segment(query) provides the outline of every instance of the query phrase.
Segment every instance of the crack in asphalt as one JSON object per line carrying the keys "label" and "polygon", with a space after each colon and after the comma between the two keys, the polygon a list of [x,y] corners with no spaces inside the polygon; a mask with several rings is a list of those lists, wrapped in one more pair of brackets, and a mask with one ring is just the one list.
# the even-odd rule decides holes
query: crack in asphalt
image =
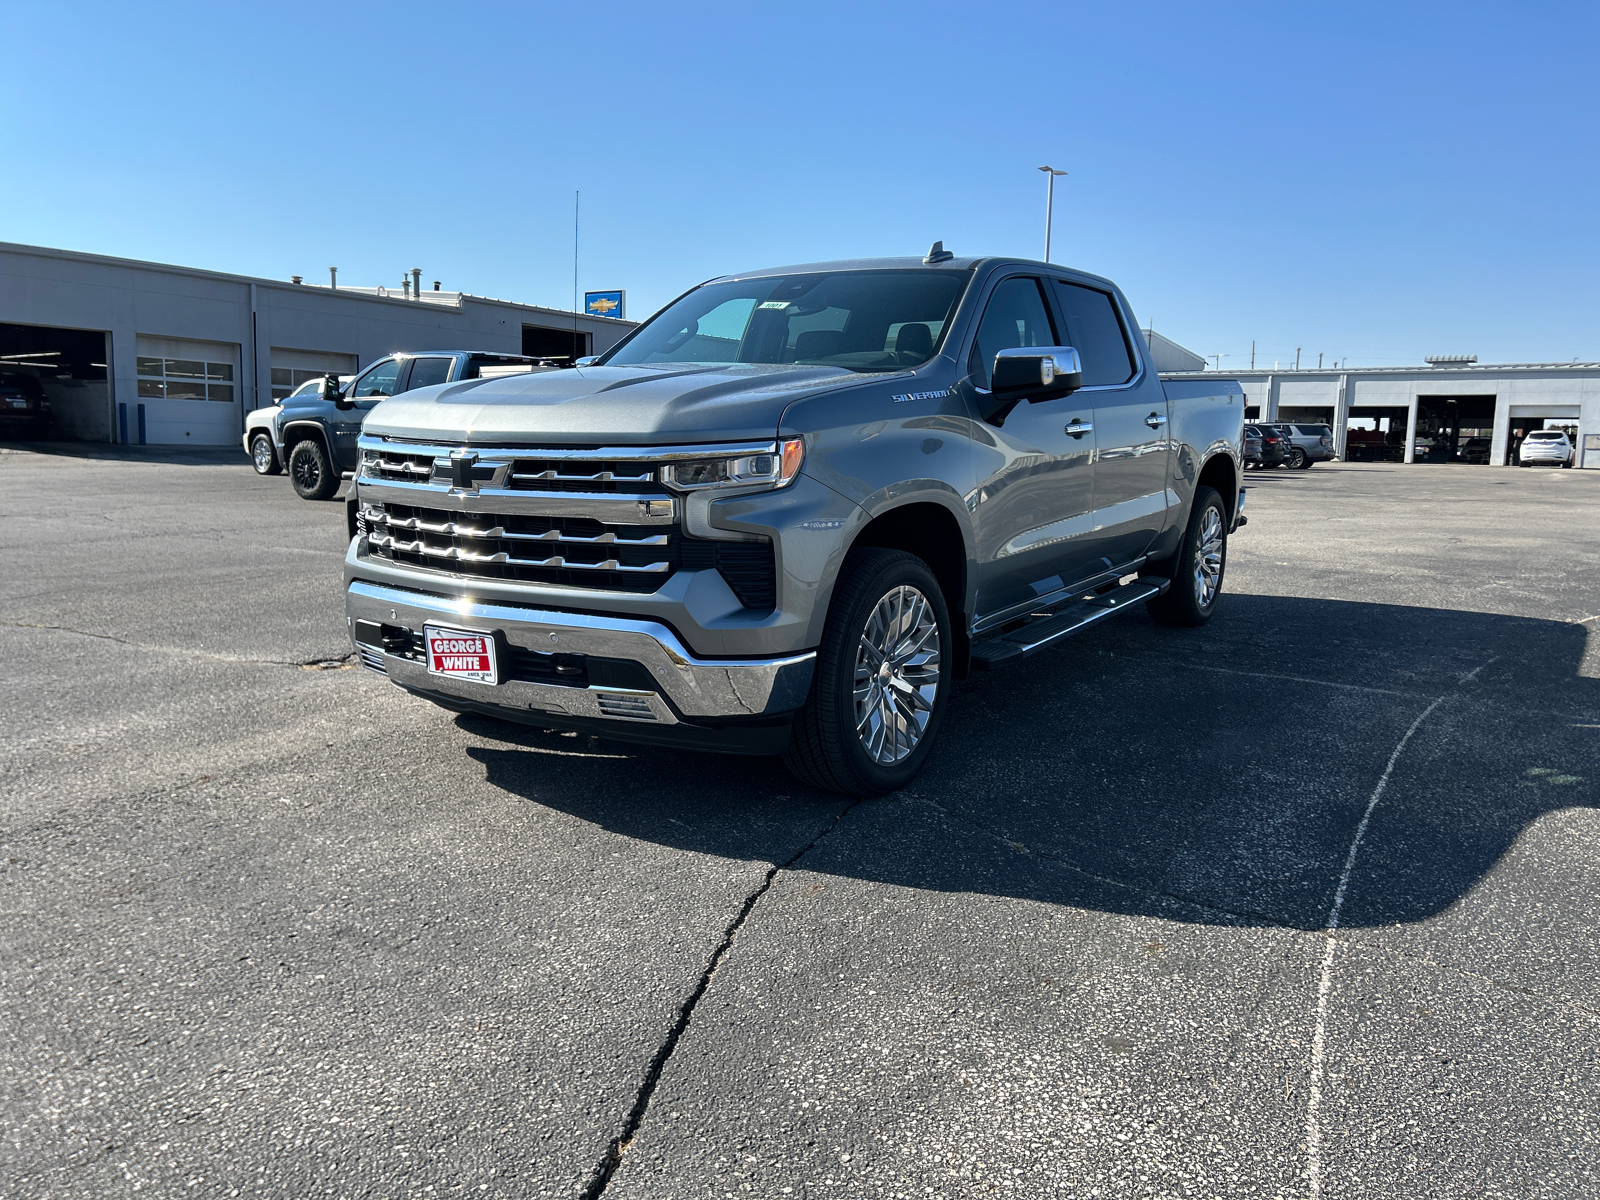
{"label": "crack in asphalt", "polygon": [[94,639],[109,641],[136,649],[177,656],[197,658],[213,661],[251,665],[270,665],[315,670],[344,669],[355,665],[356,653],[352,651],[342,656],[293,661],[246,657],[171,647],[157,646],[136,642],[110,634],[87,631],[65,626],[15,621],[0,621],[0,626],[13,628],[63,632]]}
{"label": "crack in asphalt", "polygon": [[739,912],[726,928],[722,939],[709,958],[694,990],[680,1006],[672,1027],[653,1057],[620,1133],[608,1145],[589,1182],[580,1194],[580,1200],[596,1200],[603,1195],[631,1145],[647,1114],[654,1093],[666,1066],[691,1022],[696,1007],[707,991],[718,969],[730,951],[737,935],[759,901],[770,889],[777,875],[794,866],[837,829],[844,818],[867,800],[858,798],[847,804],[813,839],[787,860],[770,867],[759,886],[746,898]]}

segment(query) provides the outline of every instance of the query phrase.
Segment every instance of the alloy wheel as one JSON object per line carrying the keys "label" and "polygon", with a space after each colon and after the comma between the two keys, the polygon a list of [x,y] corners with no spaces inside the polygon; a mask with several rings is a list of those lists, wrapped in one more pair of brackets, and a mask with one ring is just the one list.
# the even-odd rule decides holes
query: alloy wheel
{"label": "alloy wheel", "polygon": [[1223,549],[1223,524],[1221,515],[1216,506],[1211,504],[1204,512],[1196,542],[1194,561],[1194,585],[1196,602],[1202,610],[1208,608],[1215,598],[1220,585]]}
{"label": "alloy wheel", "polygon": [[258,437],[252,442],[252,456],[255,468],[258,473],[265,474],[270,470],[273,460],[273,450],[266,437]]}
{"label": "alloy wheel", "polygon": [[307,453],[294,456],[292,464],[295,481],[306,491],[315,491],[320,483],[321,473],[315,455]]}
{"label": "alloy wheel", "polygon": [[873,608],[858,639],[853,691],[856,732],[870,760],[885,767],[900,762],[914,751],[932,715],[940,681],[940,633],[935,611],[924,594],[915,587],[903,584],[886,593]]}

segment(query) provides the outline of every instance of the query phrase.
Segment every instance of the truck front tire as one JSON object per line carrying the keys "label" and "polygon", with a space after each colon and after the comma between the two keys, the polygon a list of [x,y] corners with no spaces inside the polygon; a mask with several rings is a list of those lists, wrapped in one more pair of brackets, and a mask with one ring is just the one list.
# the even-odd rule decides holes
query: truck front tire
{"label": "truck front tire", "polygon": [[1171,586],[1161,595],[1147,602],[1147,611],[1160,623],[1181,627],[1196,627],[1206,624],[1214,614],[1222,587],[1226,563],[1228,515],[1221,496],[1213,489],[1203,485],[1197,488],[1188,523],[1177,553],[1171,561]]}
{"label": "truck front tire", "polygon": [[259,432],[251,439],[250,448],[252,465],[257,474],[265,476],[277,475],[283,470],[269,435],[264,432]]}
{"label": "truck front tire", "polygon": [[849,552],[834,591],[807,702],[797,715],[784,761],[799,778],[819,788],[851,795],[881,794],[903,788],[924,765],[941,722],[952,684],[953,639],[949,615],[937,580],[922,559],[902,551],[869,547]]}
{"label": "truck front tire", "polygon": [[339,474],[335,471],[321,442],[314,438],[307,438],[295,444],[288,457],[288,469],[293,490],[304,500],[327,500],[335,495],[341,482]]}

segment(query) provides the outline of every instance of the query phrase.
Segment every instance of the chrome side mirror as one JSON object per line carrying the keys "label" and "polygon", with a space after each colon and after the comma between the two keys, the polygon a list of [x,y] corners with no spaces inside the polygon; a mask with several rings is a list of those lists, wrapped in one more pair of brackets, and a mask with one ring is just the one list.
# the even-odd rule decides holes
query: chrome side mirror
{"label": "chrome side mirror", "polygon": [[1074,347],[1016,347],[1001,350],[996,354],[991,377],[991,390],[995,392],[1037,392],[1031,399],[1041,400],[1064,395],[1082,386],[1082,370],[1080,356]]}
{"label": "chrome side mirror", "polygon": [[592,365],[598,360],[598,355],[577,358],[573,365],[580,368]]}

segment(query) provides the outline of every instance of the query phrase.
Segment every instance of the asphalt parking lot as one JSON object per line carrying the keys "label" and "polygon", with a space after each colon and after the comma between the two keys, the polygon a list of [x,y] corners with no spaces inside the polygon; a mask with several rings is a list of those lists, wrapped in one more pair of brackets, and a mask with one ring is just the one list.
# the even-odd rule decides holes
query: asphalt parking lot
{"label": "asphalt parking lot", "polygon": [[856,804],[807,790],[771,761],[711,757],[519,728],[432,708],[350,664],[340,597],[343,507],[305,503],[231,454],[153,454],[0,450],[5,741],[0,763],[4,881],[0,947],[0,1193],[7,1196],[716,1197],[1578,1197],[1600,1195],[1600,814],[1600,472],[1345,464],[1250,475],[1249,526],[1232,541],[1223,609],[1205,631],[1167,630],[1137,611],[1013,670],[961,683],[939,748],[911,791]]}

